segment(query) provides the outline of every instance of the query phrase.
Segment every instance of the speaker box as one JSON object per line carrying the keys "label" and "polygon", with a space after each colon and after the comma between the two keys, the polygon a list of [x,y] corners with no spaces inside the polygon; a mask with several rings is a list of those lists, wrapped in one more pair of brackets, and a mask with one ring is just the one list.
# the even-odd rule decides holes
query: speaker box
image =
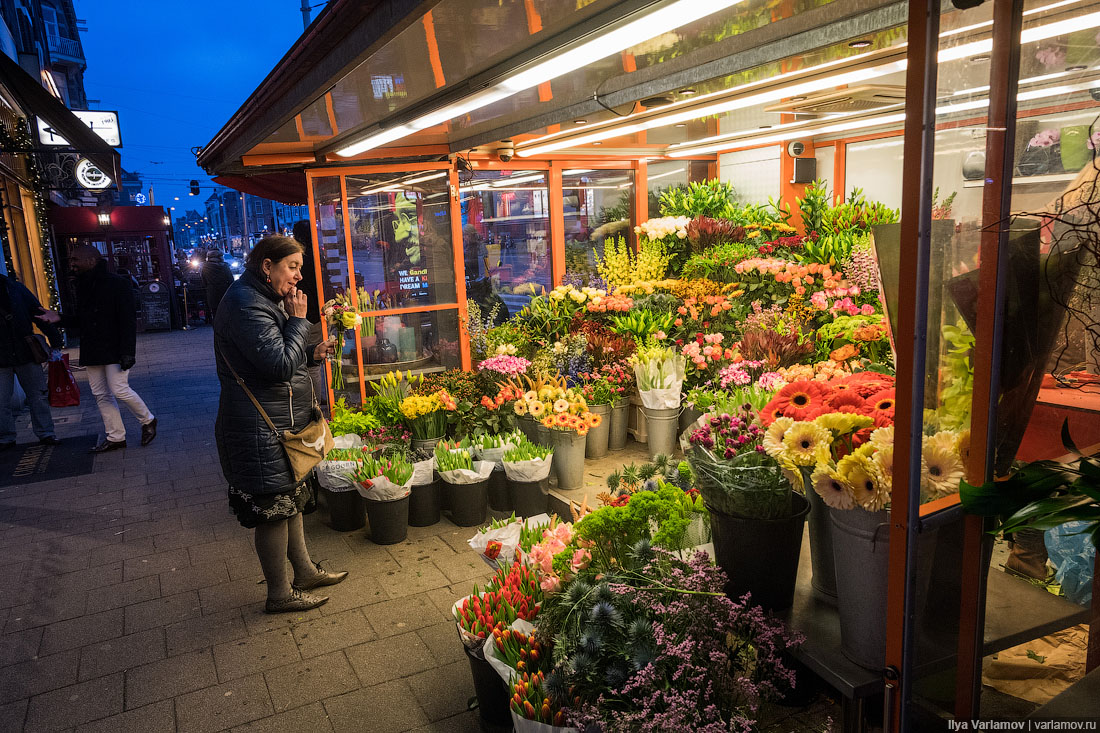
{"label": "speaker box", "polygon": [[817,177],[816,165],[817,161],[815,157],[803,157],[799,158],[792,158],[793,162],[793,173],[791,183],[797,183],[801,184],[812,183]]}

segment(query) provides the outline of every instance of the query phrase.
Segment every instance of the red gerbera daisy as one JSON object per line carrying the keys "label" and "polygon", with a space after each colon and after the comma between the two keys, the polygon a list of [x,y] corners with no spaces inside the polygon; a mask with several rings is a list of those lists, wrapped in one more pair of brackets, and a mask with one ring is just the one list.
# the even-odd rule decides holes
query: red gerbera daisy
{"label": "red gerbera daisy", "polygon": [[[858,411],[864,408],[865,400],[853,389],[849,388],[833,391],[826,399],[826,405],[835,411],[842,412]],[[843,407],[853,408],[848,410],[842,410]],[[852,385],[846,385],[848,388]]]}
{"label": "red gerbera daisy", "polygon": [[783,416],[783,412],[784,406],[778,402],[778,397],[775,397],[759,411],[759,417],[762,425],[766,427],[770,426],[779,417]]}
{"label": "red gerbera daisy", "polygon": [[782,415],[798,420],[811,420],[818,416],[825,407],[825,399],[828,394],[828,390],[822,383],[815,381],[803,380],[788,384],[778,392],[773,400],[781,410]]}
{"label": "red gerbera daisy", "polygon": [[875,419],[876,426],[884,426],[893,425],[895,410],[895,389],[892,387],[880,391],[870,397],[867,402],[868,410],[868,414]]}

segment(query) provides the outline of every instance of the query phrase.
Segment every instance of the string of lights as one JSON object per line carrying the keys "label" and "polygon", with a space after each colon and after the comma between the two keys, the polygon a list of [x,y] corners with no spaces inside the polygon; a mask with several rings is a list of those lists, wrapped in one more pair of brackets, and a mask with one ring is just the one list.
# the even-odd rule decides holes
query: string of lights
{"label": "string of lights", "polygon": [[[36,154],[28,154],[26,158],[28,175],[34,206],[43,266],[43,273],[49,293],[49,307],[56,310],[60,303],[50,230],[47,217],[48,205],[47,193],[48,188]],[[0,146],[13,149],[21,149],[34,148],[35,142],[26,118],[18,118],[10,131],[5,124],[0,124]],[[6,228],[0,234],[4,251],[5,262],[10,272],[14,270]]]}

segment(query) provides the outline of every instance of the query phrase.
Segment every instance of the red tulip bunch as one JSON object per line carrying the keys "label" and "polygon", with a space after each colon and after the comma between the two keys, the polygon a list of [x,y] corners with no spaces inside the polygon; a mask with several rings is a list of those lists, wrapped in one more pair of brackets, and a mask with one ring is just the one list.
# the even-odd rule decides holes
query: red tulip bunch
{"label": "red tulip bunch", "polygon": [[540,662],[544,659],[542,645],[535,641],[533,634],[527,634],[511,628],[502,629],[498,627],[493,630],[493,641],[498,657],[507,664],[521,674],[532,671],[538,671]]}
{"label": "red tulip bunch", "polygon": [[521,674],[512,687],[513,693],[510,703],[511,709],[518,715],[530,720],[560,727],[564,725],[564,713],[560,710],[554,710],[549,697],[545,695],[543,689],[544,673],[540,671],[535,673],[526,672]]}

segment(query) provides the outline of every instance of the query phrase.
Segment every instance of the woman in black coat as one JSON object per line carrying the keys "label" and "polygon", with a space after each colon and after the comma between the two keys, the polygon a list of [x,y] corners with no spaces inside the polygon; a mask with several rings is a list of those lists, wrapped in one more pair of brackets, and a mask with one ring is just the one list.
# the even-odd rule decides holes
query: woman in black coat
{"label": "woman in black coat", "polygon": [[[255,528],[255,546],[267,583],[267,613],[309,610],[328,600],[302,591],[341,582],[348,572],[330,573],[311,561],[306,547],[301,512],[309,495],[305,480],[296,482],[283,446],[236,380],[235,371],[280,431],[300,429],[311,421],[314,392],[305,367],[323,360],[332,348],[332,343],[307,344],[310,325],[306,318],[306,298],[295,286],[301,280],[302,246],[289,236],[269,236],[257,244],[249,257],[245,273],[226,292],[214,322],[214,344],[221,394],[215,431],[223,473],[229,484],[229,504],[244,528]],[[293,585],[287,577],[286,559],[290,559],[294,572]]]}

